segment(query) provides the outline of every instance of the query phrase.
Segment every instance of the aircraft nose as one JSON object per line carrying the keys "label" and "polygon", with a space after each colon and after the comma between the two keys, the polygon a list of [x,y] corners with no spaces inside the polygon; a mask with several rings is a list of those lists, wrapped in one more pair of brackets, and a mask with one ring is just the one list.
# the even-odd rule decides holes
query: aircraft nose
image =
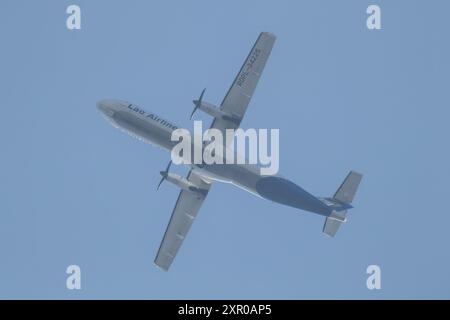
{"label": "aircraft nose", "polygon": [[97,101],[96,107],[97,105],[97,109],[105,115],[111,117],[114,115],[114,105],[113,101],[109,100],[102,100],[98,102]]}

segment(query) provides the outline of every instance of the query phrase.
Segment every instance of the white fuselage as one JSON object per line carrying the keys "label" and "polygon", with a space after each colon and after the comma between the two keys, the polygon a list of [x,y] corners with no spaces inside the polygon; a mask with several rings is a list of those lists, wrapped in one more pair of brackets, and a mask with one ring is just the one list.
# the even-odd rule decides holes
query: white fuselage
{"label": "white fuselage", "polygon": [[[260,174],[260,167],[256,165],[246,164],[190,164],[189,167],[205,179],[206,182],[217,181],[231,183],[253,194],[282,204],[328,216],[331,212],[329,207],[322,201],[310,194],[294,183],[278,175],[270,176],[264,176]],[[108,120],[116,127],[147,143],[158,146],[171,153],[171,151],[178,141],[172,141],[171,137],[174,130],[179,128],[170,122],[133,104],[127,102],[116,100],[103,100],[97,103],[97,107]],[[197,147],[194,143],[193,148]]]}
{"label": "white fuselage", "polygon": [[[122,101],[114,100],[103,100],[97,104],[98,108],[103,114],[114,126],[139,139],[147,143],[160,147],[169,152],[179,142],[171,140],[172,132],[179,128],[170,122],[152,113],[145,111],[141,108],[133,104]],[[221,164],[203,165],[198,165],[192,164],[188,166],[207,180],[219,181],[233,184],[259,196],[256,190],[256,182],[261,178],[259,165],[241,164],[225,165]],[[197,147],[194,144],[193,148]]]}

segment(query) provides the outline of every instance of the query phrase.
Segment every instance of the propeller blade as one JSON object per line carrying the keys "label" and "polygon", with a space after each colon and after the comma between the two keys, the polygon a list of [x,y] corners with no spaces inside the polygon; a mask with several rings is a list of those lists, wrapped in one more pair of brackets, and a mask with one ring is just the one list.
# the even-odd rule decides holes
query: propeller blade
{"label": "propeller blade", "polygon": [[190,118],[191,120],[193,116],[197,109],[201,106],[204,94],[206,90],[206,88],[205,87],[202,91],[200,96],[198,100],[193,100],[193,102],[195,106],[190,116]]}
{"label": "propeller blade", "polygon": [[158,191],[162,183],[165,179],[165,177],[162,177],[162,178],[157,186],[157,189]]}
{"label": "propeller blade", "polygon": [[170,160],[166,168],[165,172],[168,173],[169,170],[171,166],[172,162],[172,160]]}
{"label": "propeller blade", "polygon": [[165,170],[166,171],[160,171],[160,173],[162,177],[158,185],[157,184],[157,189],[158,191],[162,183],[167,177],[168,173],[172,163],[172,159],[168,164]]}

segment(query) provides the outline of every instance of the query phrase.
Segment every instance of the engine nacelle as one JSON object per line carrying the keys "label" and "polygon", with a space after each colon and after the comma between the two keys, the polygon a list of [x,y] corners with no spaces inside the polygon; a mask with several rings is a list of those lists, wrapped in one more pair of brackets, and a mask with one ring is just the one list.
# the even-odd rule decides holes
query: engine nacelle
{"label": "engine nacelle", "polygon": [[199,109],[215,118],[226,120],[234,123],[239,126],[241,119],[241,118],[224,112],[221,110],[216,106],[208,102],[201,101],[198,107]]}
{"label": "engine nacelle", "polygon": [[201,188],[193,183],[189,181],[185,178],[177,174],[171,173],[167,173],[162,177],[169,182],[170,182],[178,187],[183,190],[194,192],[206,195],[207,191]]}

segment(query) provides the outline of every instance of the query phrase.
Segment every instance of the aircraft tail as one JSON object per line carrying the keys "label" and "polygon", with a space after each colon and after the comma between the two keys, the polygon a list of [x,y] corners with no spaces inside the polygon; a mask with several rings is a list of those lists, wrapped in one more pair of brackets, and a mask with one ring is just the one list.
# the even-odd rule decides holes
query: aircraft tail
{"label": "aircraft tail", "polygon": [[323,231],[326,234],[332,237],[334,237],[338,230],[341,224],[346,221],[346,216],[347,210],[353,208],[351,205],[359,185],[362,178],[362,175],[356,172],[351,171],[347,176],[332,198],[326,198],[322,200],[329,206],[333,208],[332,212],[325,220]]}

